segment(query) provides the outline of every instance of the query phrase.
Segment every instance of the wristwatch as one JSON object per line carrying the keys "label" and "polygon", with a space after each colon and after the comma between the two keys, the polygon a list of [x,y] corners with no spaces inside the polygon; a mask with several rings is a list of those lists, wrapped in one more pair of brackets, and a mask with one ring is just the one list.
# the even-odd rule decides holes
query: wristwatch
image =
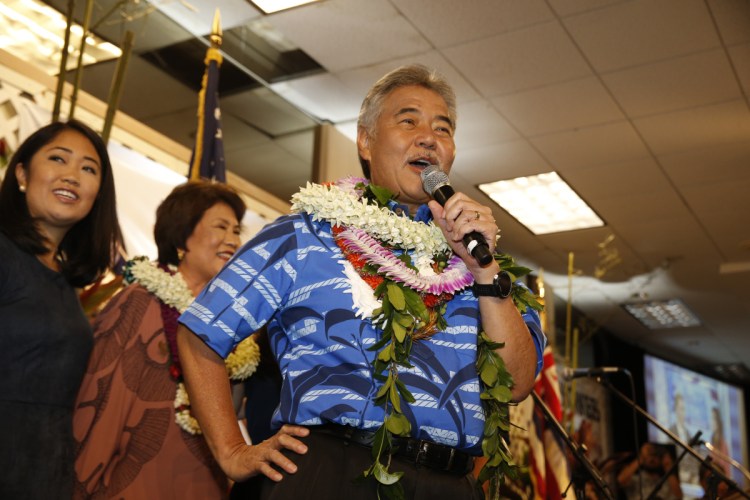
{"label": "wristwatch", "polygon": [[511,277],[506,271],[502,271],[494,276],[492,284],[478,284],[475,282],[473,286],[473,292],[475,296],[488,296],[497,297],[503,299],[507,298],[511,293],[513,285]]}

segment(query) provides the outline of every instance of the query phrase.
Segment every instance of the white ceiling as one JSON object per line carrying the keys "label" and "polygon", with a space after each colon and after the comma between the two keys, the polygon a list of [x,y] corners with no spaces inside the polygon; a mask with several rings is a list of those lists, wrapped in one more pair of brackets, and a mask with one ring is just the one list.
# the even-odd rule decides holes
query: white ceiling
{"label": "white ceiling", "polygon": [[[544,269],[545,282],[566,298],[568,251],[575,254],[574,305],[607,330],[667,359],[701,369],[714,364],[747,364],[750,356],[750,271],[720,275],[720,264],[750,260],[750,4],[748,0],[328,0],[264,17],[267,21],[319,63],[325,71],[221,97],[228,168],[285,199],[310,177],[314,124],[327,120],[351,136],[362,97],[375,80],[397,65],[416,62],[437,68],[454,84],[458,97],[457,153],[452,184],[475,198],[486,199],[475,187],[477,183],[556,170],[606,221],[606,227],[535,237],[499,208],[494,211],[502,231],[501,247],[532,267]],[[121,109],[188,145],[195,128],[195,92],[135,56],[131,62]],[[680,330],[647,331],[619,307],[635,293],[657,299],[680,298],[699,316],[703,326]],[[157,7],[196,35],[208,33],[215,5],[221,9],[224,30],[261,17],[245,0],[189,0],[196,14],[177,1],[156,2]],[[611,235],[622,262],[599,281],[591,277],[600,258],[598,244]],[[168,31],[155,21],[141,20],[136,26],[136,47],[157,46]],[[106,96],[112,68],[105,64],[86,73],[87,90]],[[298,115],[278,95],[305,112]]]}

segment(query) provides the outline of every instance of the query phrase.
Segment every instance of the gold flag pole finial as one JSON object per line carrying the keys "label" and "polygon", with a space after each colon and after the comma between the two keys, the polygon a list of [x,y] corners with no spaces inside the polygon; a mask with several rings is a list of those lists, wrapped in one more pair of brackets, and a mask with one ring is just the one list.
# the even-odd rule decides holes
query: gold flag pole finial
{"label": "gold flag pole finial", "polygon": [[222,39],[223,35],[221,27],[220,11],[217,7],[212,23],[212,28],[211,33],[209,37],[211,44],[213,48],[219,48],[222,43]]}

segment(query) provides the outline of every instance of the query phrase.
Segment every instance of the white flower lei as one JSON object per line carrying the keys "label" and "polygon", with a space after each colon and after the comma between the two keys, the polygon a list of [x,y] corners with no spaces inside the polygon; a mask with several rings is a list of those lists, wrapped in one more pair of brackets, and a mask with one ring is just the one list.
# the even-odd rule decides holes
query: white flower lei
{"label": "white flower lei", "polygon": [[[194,297],[183,278],[175,266],[168,266],[173,275],[163,270],[155,263],[144,257],[137,257],[129,264],[129,269],[134,281],[138,283],[168,306],[173,307],[182,314],[193,301]],[[258,345],[251,336],[239,343],[225,360],[225,365],[230,379],[238,381],[248,378],[256,371],[260,358],[260,351]],[[173,405],[175,409],[175,421],[179,427],[191,434],[201,434],[200,426],[195,418],[191,415],[189,398],[184,383],[180,381],[177,384],[176,393]]]}
{"label": "white flower lei", "polygon": [[[387,208],[377,206],[362,198],[356,186],[366,179],[347,177],[332,185],[325,185],[309,183],[292,197],[292,211],[309,213],[314,220],[327,220],[333,225],[347,226],[344,236],[350,245],[363,253],[369,262],[378,264],[382,272],[391,278],[404,283],[418,291],[439,294],[445,292],[453,293],[473,283],[473,277],[460,259],[454,256],[451,260],[451,269],[439,275],[433,271],[432,266],[435,254],[451,251],[440,229],[431,221],[426,224],[396,214]],[[341,260],[345,274],[349,282],[353,301],[353,307],[358,317],[368,318],[383,304],[374,297],[372,289],[347,260]],[[381,246],[378,240],[405,250],[414,249],[412,257],[417,272],[407,268],[402,262]]]}
{"label": "white flower lei", "polygon": [[373,237],[392,246],[414,251],[413,260],[417,262],[431,261],[434,256],[451,250],[441,231],[432,221],[426,224],[403,217],[384,207],[379,207],[358,196],[354,189],[351,181],[346,181],[341,185],[325,185],[309,183],[297,193],[292,196],[292,211],[310,213],[314,220],[328,220],[333,225],[350,227],[364,230]]}

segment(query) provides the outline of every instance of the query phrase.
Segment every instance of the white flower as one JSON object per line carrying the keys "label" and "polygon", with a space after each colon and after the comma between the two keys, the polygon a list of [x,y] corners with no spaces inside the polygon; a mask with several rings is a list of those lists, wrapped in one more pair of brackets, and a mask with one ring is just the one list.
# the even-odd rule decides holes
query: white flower
{"label": "white flower", "polygon": [[[406,217],[400,216],[385,207],[378,207],[360,198],[358,193],[352,189],[342,189],[337,185],[325,186],[308,182],[305,188],[292,196],[292,211],[309,213],[315,221],[326,220],[335,226],[344,226],[362,229],[379,240],[394,247],[415,251],[417,255],[433,256],[440,253],[448,252],[450,248],[441,231],[433,222],[427,224],[414,221]],[[344,187],[351,187],[351,182]]]}
{"label": "white flower", "polygon": [[[181,313],[185,311],[194,300],[192,293],[175,266],[167,266],[171,273],[162,269],[155,263],[144,257],[136,257],[129,265],[130,273],[135,281],[167,305],[174,308]],[[233,380],[243,380],[249,377],[256,371],[260,358],[260,350],[253,338],[248,337],[235,347],[226,359],[225,364],[229,377]],[[201,434],[200,427],[196,419],[191,415],[189,398],[184,385],[180,380],[177,385],[174,403],[174,409],[183,408],[175,413],[175,421],[182,429],[191,434]]]}

